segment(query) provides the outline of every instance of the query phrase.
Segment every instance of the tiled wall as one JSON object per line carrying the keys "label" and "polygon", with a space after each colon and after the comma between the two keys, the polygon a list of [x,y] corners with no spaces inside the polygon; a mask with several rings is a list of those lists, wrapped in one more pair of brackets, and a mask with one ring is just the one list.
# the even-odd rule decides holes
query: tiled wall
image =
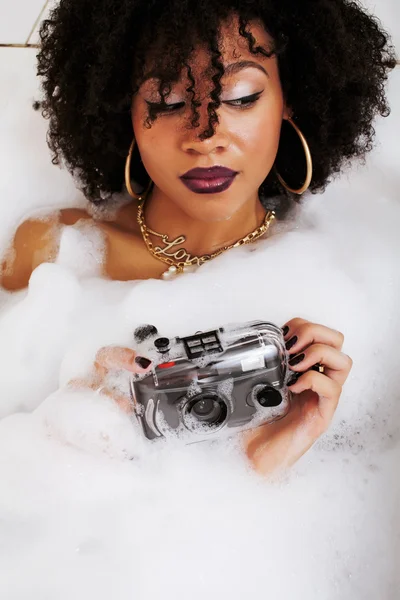
{"label": "tiled wall", "polygon": [[[8,44],[17,45],[37,44],[38,40],[37,31],[39,22],[45,15],[49,8],[49,5],[57,0],[0,0],[0,45]],[[392,35],[399,55],[400,53],[400,0],[362,0],[364,4],[378,16]]]}
{"label": "tiled wall", "polygon": [[0,0],[0,44],[5,45],[24,45],[37,43],[37,27],[44,14],[49,0]]}

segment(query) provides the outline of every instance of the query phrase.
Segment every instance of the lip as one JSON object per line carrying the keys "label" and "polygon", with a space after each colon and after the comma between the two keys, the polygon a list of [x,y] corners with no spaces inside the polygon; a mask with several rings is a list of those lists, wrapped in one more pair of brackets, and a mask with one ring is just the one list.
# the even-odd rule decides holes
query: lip
{"label": "lip", "polygon": [[215,166],[207,168],[195,168],[190,170],[180,177],[186,179],[193,179],[197,180],[202,179],[206,179],[227,178],[232,177],[237,174],[237,172],[226,167],[220,166]]}
{"label": "lip", "polygon": [[220,166],[216,166],[208,168],[195,168],[189,171],[180,177],[186,187],[193,192],[201,194],[213,194],[222,192],[228,189],[232,184],[238,173],[228,168]]}

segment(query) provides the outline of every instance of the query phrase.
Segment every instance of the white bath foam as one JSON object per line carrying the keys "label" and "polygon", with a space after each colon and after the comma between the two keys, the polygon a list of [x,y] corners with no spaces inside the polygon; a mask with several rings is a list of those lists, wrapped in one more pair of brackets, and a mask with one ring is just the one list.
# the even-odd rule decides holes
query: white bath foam
{"label": "white bath foam", "polygon": [[16,299],[11,294],[10,305],[3,307],[0,316],[0,333],[1,391],[0,416],[20,410],[31,410],[41,402],[53,389],[57,388],[59,365],[65,350],[65,343],[70,333],[69,321],[76,307],[81,292],[76,276],[58,265],[47,264],[34,272],[30,282],[29,293],[23,292],[16,294]]}
{"label": "white bath foam", "polygon": [[[103,272],[103,268],[106,249],[104,236],[102,232],[93,222],[81,219],[72,227],[67,226],[61,227],[60,236],[60,244],[56,263],[73,269],[79,277],[101,276]],[[86,259],[82,261],[82,251]]]}
{"label": "white bath foam", "polygon": [[[394,234],[399,223],[397,185],[378,185],[377,168],[336,183],[322,196],[311,199],[295,220],[282,228],[294,231],[260,244],[254,252],[239,250],[222,256],[192,275],[170,282],[118,283],[84,278],[79,266],[70,262],[39,267],[33,277],[30,291],[9,299],[0,317],[1,377],[1,410],[4,417],[0,422],[0,596],[11,600],[80,598],[153,599],[270,597],[280,599],[372,599],[397,600],[399,539],[398,335],[398,243]],[[297,315],[343,330],[346,336],[345,351],[355,359],[352,375],[347,383],[332,427],[281,484],[267,484],[249,472],[241,455],[228,445],[181,447],[177,445],[147,444],[139,435],[138,428],[105,397],[91,392],[49,394],[72,377],[86,373],[97,350],[104,344],[131,344],[134,327],[145,322],[155,323],[164,335],[182,335],[232,322],[264,318],[280,324]],[[42,184],[57,205],[59,189],[46,179]],[[12,217],[3,223],[10,229],[22,204],[4,208]],[[40,195],[31,194],[23,209],[43,206]],[[399,149],[390,136],[392,148],[385,148],[392,162]],[[85,259],[88,246],[83,240],[80,254]],[[32,414],[11,414],[37,408]],[[9,184],[7,198],[15,193]]]}
{"label": "white bath foam", "polygon": [[[400,454],[392,448],[371,461],[344,452],[311,454],[281,484],[268,484],[247,473],[234,449],[228,447],[190,446],[183,452],[175,446],[144,446],[139,438],[134,444],[125,417],[116,413],[110,401],[100,398],[97,407],[90,393],[82,394],[78,404],[78,394],[54,397],[55,405],[48,401],[33,415],[12,415],[0,423],[0,467],[4,490],[0,502],[2,515],[1,564],[4,574],[0,581],[0,590],[11,598],[118,598],[188,598],[241,598],[260,593],[276,598],[374,598],[378,592],[384,598],[395,598],[395,562],[396,542],[392,528],[397,512],[398,482],[389,483]],[[119,432],[114,438],[96,437],[94,422],[99,431]],[[136,458],[129,460],[121,458],[127,448]],[[65,431],[57,427],[57,411]],[[390,486],[391,496],[381,495]]]}
{"label": "white bath foam", "polygon": [[[398,244],[386,234],[386,243],[379,251],[385,270],[367,268],[356,258],[355,263],[334,252],[339,230],[342,246],[346,246],[345,226],[332,232],[319,212],[314,226],[311,211],[294,233],[262,244],[253,252],[241,250],[212,263],[197,273],[172,282],[150,281],[131,285],[83,278],[65,267],[47,264],[37,269],[19,321],[12,324],[24,337],[23,348],[29,338],[30,304],[40,306],[53,291],[50,313],[65,315],[61,326],[53,315],[51,333],[56,337],[58,325],[69,332],[62,345],[61,384],[85,373],[97,349],[107,343],[131,344],[134,327],[147,321],[158,325],[161,334],[181,335],[243,319],[265,318],[281,324],[296,313],[341,329],[346,333],[346,350],[356,362],[332,427],[281,486],[258,482],[247,470],[242,456],[223,446],[182,447],[146,444],[128,420],[99,395],[48,397],[31,416],[13,416],[2,420],[3,481],[13,498],[3,497],[3,512],[20,533],[19,543],[5,543],[4,565],[9,573],[4,590],[12,590],[15,598],[23,598],[30,591],[47,594],[48,598],[95,597],[182,598],[227,597],[235,600],[267,589],[273,598],[381,598],[395,599],[398,484],[394,480],[399,458],[397,374],[390,362],[399,329],[386,316],[394,313],[394,297],[399,284],[393,254]],[[373,265],[374,246],[362,242],[371,239],[377,220],[351,232],[367,265]],[[388,221],[397,219],[397,205],[388,203]],[[382,294],[375,288],[392,280],[392,293]],[[30,382],[21,373],[17,383],[26,391]],[[48,564],[51,575],[43,579],[41,565]],[[304,263],[308,271],[307,287],[302,283]],[[259,278],[268,260],[268,278]],[[63,279],[70,296],[59,287]],[[76,307],[69,314],[72,297]],[[55,338],[49,338],[49,354]],[[42,353],[47,341],[41,338]],[[23,567],[24,581],[18,574]]]}

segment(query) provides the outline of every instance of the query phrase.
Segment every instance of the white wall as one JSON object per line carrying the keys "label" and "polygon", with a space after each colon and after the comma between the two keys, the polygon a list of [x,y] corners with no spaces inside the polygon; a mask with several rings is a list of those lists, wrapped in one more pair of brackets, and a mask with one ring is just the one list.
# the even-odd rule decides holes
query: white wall
{"label": "white wall", "polygon": [[[55,0],[0,0],[0,44],[18,44],[37,43],[37,23],[43,16],[43,11],[46,10],[48,3]],[[399,55],[400,53],[400,0],[362,0],[362,2],[378,16],[392,35]]]}
{"label": "white wall", "polygon": [[34,38],[36,42],[36,35],[37,25],[42,17],[48,0],[0,0],[0,44],[24,44],[33,43]]}
{"label": "white wall", "polygon": [[385,27],[390,33],[397,51],[398,57],[400,59],[400,0],[362,0],[362,3],[372,12],[379,17]]}

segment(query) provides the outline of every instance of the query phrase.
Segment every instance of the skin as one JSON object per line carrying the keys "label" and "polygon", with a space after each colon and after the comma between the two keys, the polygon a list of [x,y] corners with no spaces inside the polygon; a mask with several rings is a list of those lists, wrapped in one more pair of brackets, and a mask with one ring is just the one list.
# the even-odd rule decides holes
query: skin
{"label": "skin", "polygon": [[[132,101],[132,126],[142,161],[154,185],[145,205],[146,224],[151,228],[167,234],[172,239],[184,233],[187,239],[184,246],[193,255],[206,254],[237,240],[256,228],[264,220],[265,212],[258,197],[258,189],[273,166],[277,153],[282,121],[292,114],[284,102],[276,57],[253,56],[237,32],[237,23],[234,18],[222,28],[222,53],[225,66],[251,60],[255,65],[237,66],[223,80],[222,106],[218,109],[219,121],[215,134],[206,140],[198,137],[208,125],[207,104],[210,86],[204,73],[208,65],[208,55],[200,46],[193,56],[192,66],[198,96],[201,100],[199,128],[195,129],[186,126],[191,113],[185,93],[188,82],[184,73],[167,98],[167,104],[180,103],[180,108],[159,116],[150,129],[144,126],[147,103],[158,101],[156,82],[148,78]],[[297,318],[287,322],[286,342],[297,335],[298,340],[289,351],[293,354],[305,353],[303,361],[291,369],[304,373],[291,388],[294,395],[293,407],[289,415],[280,421],[246,432],[242,437],[244,449],[251,463],[260,474],[268,475],[290,466],[304,454],[329,425],[352,365],[351,359],[342,352],[343,334],[325,327]],[[104,233],[107,249],[103,275],[116,280],[159,278],[166,267],[148,252],[136,221],[136,203],[132,202],[123,207],[111,221],[94,220],[87,212],[76,209],[63,210],[43,221],[27,221],[18,228],[13,243],[13,251],[3,262],[0,271],[0,282],[5,289],[16,290],[26,287],[32,272],[40,263],[56,259],[61,225],[72,226],[81,219],[89,219]],[[106,386],[107,375],[114,369],[141,373],[145,372],[136,361],[136,353],[130,348],[106,347],[97,352],[92,375],[88,380],[73,380],[70,385],[100,388],[128,411],[132,410],[131,399],[114,395]],[[224,165],[239,172],[233,184],[226,192],[209,195],[196,194],[185,187],[179,177],[191,168]],[[261,25],[255,22],[250,29],[258,44],[268,48],[271,40]],[[241,98],[259,93],[258,100],[241,108]],[[318,361],[326,366],[325,374],[307,370]]]}
{"label": "skin", "polygon": [[[207,99],[211,87],[204,74],[208,66],[208,54],[200,49],[196,52],[191,66],[199,97],[205,99],[199,109],[200,117],[199,127],[195,129],[187,127],[191,112],[190,104],[185,97],[185,89],[191,84],[185,75],[172,89],[167,104],[186,103],[182,108],[170,113],[160,115],[150,130],[144,127],[143,122],[147,114],[147,103],[160,101],[155,80],[149,80],[143,84],[132,103],[132,120],[135,139],[145,168],[155,185],[153,192],[147,201],[146,216],[148,226],[157,231],[167,231],[173,239],[184,231],[189,241],[187,249],[194,254],[204,254],[236,240],[256,228],[262,221],[266,213],[259,200],[258,189],[273,166],[278,149],[282,120],[288,117],[289,112],[285,106],[276,58],[254,57],[247,48],[247,43],[237,32],[236,20],[223,28],[224,48],[223,55],[225,67],[232,65],[231,69],[239,69],[239,63],[250,62],[255,65],[240,69],[223,79],[222,105],[218,112],[220,121],[214,136],[205,141],[198,137],[208,126]],[[197,194],[187,189],[178,177],[194,167],[207,167],[221,165],[239,172],[232,186],[224,192],[210,195]],[[268,49],[272,41],[261,25],[254,24],[252,32],[259,44]],[[248,106],[238,104],[238,99],[262,92],[256,102]],[[161,163],[158,156],[163,156]]]}

